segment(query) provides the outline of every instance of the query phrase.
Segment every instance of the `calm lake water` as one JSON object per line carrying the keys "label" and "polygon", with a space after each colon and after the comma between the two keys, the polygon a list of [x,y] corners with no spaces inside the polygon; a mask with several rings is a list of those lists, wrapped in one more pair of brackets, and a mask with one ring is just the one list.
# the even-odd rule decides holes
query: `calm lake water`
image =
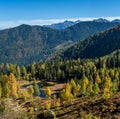
{"label": "calm lake water", "polygon": [[[39,95],[41,98],[45,98],[45,91],[41,89],[43,85],[44,84],[38,83],[37,84],[39,87],[40,91],[40,95]],[[31,84],[26,84],[22,86],[22,88],[26,88],[32,85],[33,87],[33,83]],[[36,96],[38,96],[37,94]]]}

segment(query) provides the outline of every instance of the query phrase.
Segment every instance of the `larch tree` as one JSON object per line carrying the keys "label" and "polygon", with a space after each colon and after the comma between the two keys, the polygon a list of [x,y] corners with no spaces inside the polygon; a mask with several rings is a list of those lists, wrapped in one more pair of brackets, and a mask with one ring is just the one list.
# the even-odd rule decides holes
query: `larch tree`
{"label": "larch tree", "polygon": [[52,92],[50,88],[51,87],[47,87],[45,92],[46,96],[46,97],[50,98],[52,93]]}
{"label": "larch tree", "polygon": [[97,74],[95,78],[95,82],[99,84],[102,82],[100,76]]}
{"label": "larch tree", "polygon": [[28,87],[28,92],[30,96],[31,100],[33,98],[34,90],[33,86],[32,85]]}
{"label": "larch tree", "polygon": [[115,73],[113,69],[111,69],[110,72],[110,76],[113,80],[114,79]]}
{"label": "larch tree", "polygon": [[41,65],[41,69],[44,70],[45,70],[46,66],[45,63]]}
{"label": "larch tree", "polygon": [[83,78],[82,84],[83,82],[82,88],[82,92],[85,94],[87,91],[87,87],[89,83],[89,81],[87,77],[85,75]]}
{"label": "larch tree", "polygon": [[93,87],[93,83],[94,82],[90,81],[87,88],[87,92],[89,95],[93,95],[94,93]]}
{"label": "larch tree", "polygon": [[69,100],[73,98],[72,92],[71,91],[71,87],[70,83],[69,83],[65,84],[65,85],[63,90],[61,90],[60,95],[61,99],[64,100]]}
{"label": "larch tree", "polygon": [[71,93],[72,93],[74,97],[76,97],[78,92],[80,91],[80,86],[81,85],[77,84],[76,83],[73,79],[70,81],[71,89]]}
{"label": "larch tree", "polygon": [[17,84],[16,79],[13,73],[10,73],[9,77],[8,78],[8,85],[10,92],[10,97],[13,98],[18,98],[17,89]]}
{"label": "larch tree", "polygon": [[103,97],[107,99],[108,98],[111,96],[112,90],[112,82],[110,77],[106,76],[105,79],[103,90]]}
{"label": "larch tree", "polygon": [[100,93],[100,91],[99,84],[95,82],[95,84],[93,86],[94,94],[96,95]]}

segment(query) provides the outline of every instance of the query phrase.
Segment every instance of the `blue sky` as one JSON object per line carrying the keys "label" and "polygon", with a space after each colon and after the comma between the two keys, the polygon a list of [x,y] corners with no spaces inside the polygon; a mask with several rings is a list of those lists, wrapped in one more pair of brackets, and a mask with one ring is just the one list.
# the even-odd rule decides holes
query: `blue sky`
{"label": "blue sky", "polygon": [[72,20],[80,19],[84,20],[92,18],[98,18],[102,17],[107,18],[105,17],[110,17],[109,19],[112,17],[120,18],[120,0],[0,0],[0,27],[9,27],[17,25],[24,23],[33,24],[39,24],[39,25],[55,23],[57,22],[67,20],[65,19]]}

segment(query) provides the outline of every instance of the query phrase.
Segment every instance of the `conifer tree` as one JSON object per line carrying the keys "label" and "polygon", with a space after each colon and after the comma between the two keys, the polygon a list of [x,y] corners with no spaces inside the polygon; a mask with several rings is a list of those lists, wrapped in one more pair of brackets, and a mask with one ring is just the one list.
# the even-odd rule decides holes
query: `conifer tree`
{"label": "conifer tree", "polygon": [[113,80],[112,85],[112,92],[114,93],[118,91],[118,87],[119,85],[117,81],[118,80]]}
{"label": "conifer tree", "polygon": [[87,88],[87,92],[89,95],[93,95],[94,91],[93,88],[93,83],[94,82],[90,81]]}
{"label": "conifer tree", "polygon": [[31,72],[32,76],[34,76],[36,72],[35,67],[35,66],[34,62],[31,66]]}
{"label": "conifer tree", "polygon": [[8,76],[6,75],[4,75],[2,79],[1,86],[2,84],[2,97],[4,98],[8,98],[10,94],[10,88],[8,86]]}
{"label": "conifer tree", "polygon": [[27,72],[26,67],[22,66],[21,71],[22,78],[26,80],[25,77],[26,79]]}
{"label": "conifer tree", "polygon": [[0,81],[0,99],[2,96],[2,86]]}
{"label": "conifer tree", "polygon": [[16,71],[17,80],[21,80],[21,71],[19,66],[17,66]]}
{"label": "conifer tree", "polygon": [[40,89],[37,83],[36,82],[35,80],[33,86],[34,90],[34,94],[35,96],[39,96],[40,94]]}
{"label": "conifer tree", "polygon": [[97,74],[95,78],[95,82],[99,84],[101,83],[101,79],[99,75]]}
{"label": "conifer tree", "polygon": [[93,86],[94,93],[95,95],[99,94],[100,90],[98,83],[95,82],[95,84]]}

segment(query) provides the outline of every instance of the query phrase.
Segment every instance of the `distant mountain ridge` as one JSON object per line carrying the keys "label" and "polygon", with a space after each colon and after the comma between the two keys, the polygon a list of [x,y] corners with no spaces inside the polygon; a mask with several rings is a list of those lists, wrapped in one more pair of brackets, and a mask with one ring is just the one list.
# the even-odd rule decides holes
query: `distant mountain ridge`
{"label": "distant mountain ridge", "polygon": [[111,22],[116,22],[120,23],[120,19],[116,19]]}
{"label": "distant mountain ridge", "polygon": [[[67,21],[62,22],[49,25],[44,25],[44,26],[49,28],[56,29],[60,30],[65,29],[78,23],[83,22],[85,21],[76,20],[78,21],[71,21],[65,20]],[[109,22],[120,23],[120,19],[115,19],[111,21],[103,18],[99,18],[97,19],[93,19],[92,22],[105,22],[105,23]],[[87,21],[86,20],[86,22],[87,22]]]}
{"label": "distant mountain ridge", "polygon": [[80,22],[79,20],[74,22],[72,21],[67,21],[66,19],[66,21],[59,23],[48,25],[43,25],[46,27],[56,29],[61,29],[59,30],[67,28],[76,24]]}
{"label": "distant mountain ridge", "polygon": [[109,20],[101,18],[97,19],[92,20],[95,22],[111,22]]}

